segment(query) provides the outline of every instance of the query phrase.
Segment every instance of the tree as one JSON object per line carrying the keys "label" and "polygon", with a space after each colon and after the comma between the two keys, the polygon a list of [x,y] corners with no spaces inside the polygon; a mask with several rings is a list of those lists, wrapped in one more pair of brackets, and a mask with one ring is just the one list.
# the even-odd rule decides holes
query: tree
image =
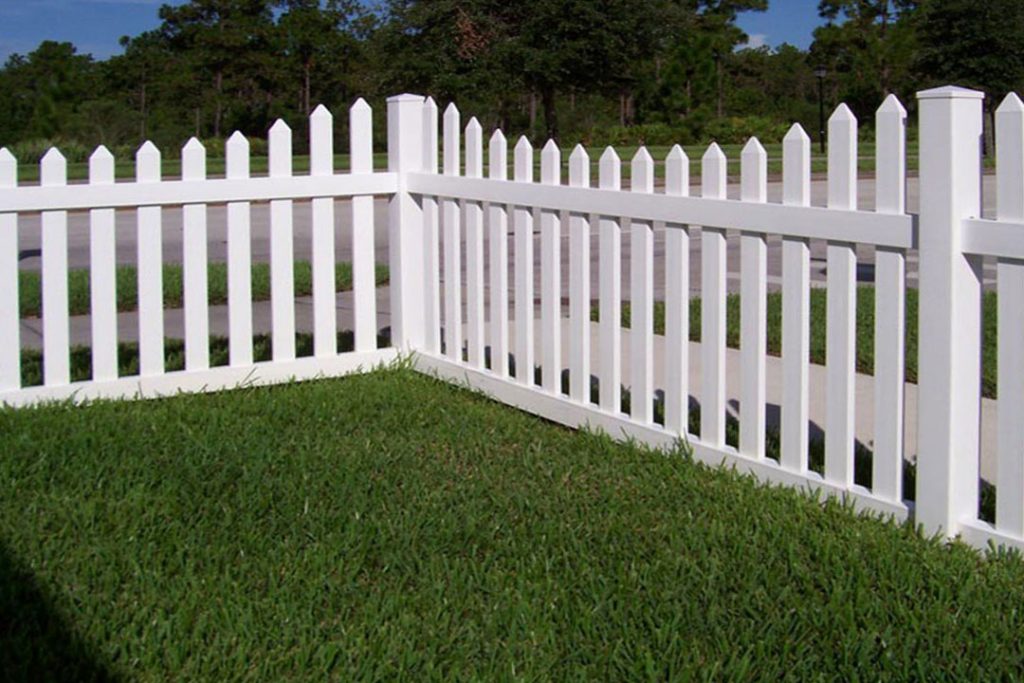
{"label": "tree", "polygon": [[222,137],[225,109],[239,103],[245,106],[235,106],[235,115],[243,127],[265,121],[270,98],[270,87],[275,71],[271,43],[274,28],[271,0],[193,0],[181,6],[162,5],[158,14],[163,21],[161,31],[175,51],[187,57],[189,70],[194,77],[202,80],[203,99],[213,107],[213,137]]}
{"label": "tree", "polygon": [[845,101],[862,117],[872,113],[886,95],[895,92],[906,97],[913,86],[909,79],[913,52],[916,44],[913,17],[919,3],[915,0],[819,0],[818,14],[828,22],[814,31],[814,41],[810,50],[811,59],[829,69],[834,99]]}
{"label": "tree", "polygon": [[304,117],[312,111],[315,76],[321,94],[330,88],[339,90],[338,99],[343,101],[348,99],[346,79],[352,59],[358,48],[358,41],[352,30],[352,23],[359,10],[358,2],[347,0],[277,0],[277,4],[285,10],[277,22],[278,35],[283,44],[283,51],[289,63],[288,76],[297,75],[301,83],[300,110]]}
{"label": "tree", "polygon": [[[44,41],[37,49],[26,56],[13,55],[5,66],[0,89],[6,93],[0,114],[6,131],[20,131],[20,137],[52,138],[65,132],[82,102],[97,89],[98,68],[90,55],[80,55],[71,43],[64,42]],[[4,138],[12,133],[6,132]]]}

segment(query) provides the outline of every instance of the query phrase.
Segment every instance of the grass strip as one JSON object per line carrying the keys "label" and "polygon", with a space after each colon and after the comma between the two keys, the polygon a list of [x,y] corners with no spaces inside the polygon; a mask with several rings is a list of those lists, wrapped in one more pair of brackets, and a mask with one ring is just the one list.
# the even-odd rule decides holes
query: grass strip
{"label": "grass strip", "polygon": [[867,670],[877,680],[1012,680],[1024,674],[1024,565],[1017,554],[991,553],[986,560],[962,544],[923,539],[912,529],[861,516],[835,502],[823,503],[789,489],[759,486],[751,479],[585,432],[572,432],[407,370],[396,369],[350,378],[159,400],[0,411],[0,476],[6,494],[0,498],[0,664],[6,680],[550,680],[860,680]]}
{"label": "grass strip", "polygon": [[[21,353],[21,368],[22,386],[27,387],[43,385],[44,354],[38,349],[24,349]],[[88,346],[74,346],[70,351],[70,374],[72,383],[92,380],[92,349]],[[137,343],[118,343],[118,377],[135,376],[139,374],[139,348]],[[164,342],[165,372],[185,370],[185,345],[183,340],[166,338]],[[210,367],[228,366],[229,362],[229,338],[216,336],[209,339]],[[272,336],[264,334],[253,336],[253,362],[263,362],[272,360],[273,342]],[[313,335],[308,333],[295,333],[296,358],[313,356]],[[354,333],[348,330],[337,333],[337,351],[343,353],[354,350]],[[390,346],[390,329],[386,328],[378,334],[378,349]]]}
{"label": "grass strip", "polygon": [[[37,271],[20,270],[19,275],[19,301],[21,317],[34,317],[41,315],[41,274]],[[71,269],[68,275],[69,308],[71,315],[87,314],[91,311],[90,269]],[[117,266],[116,271],[117,310],[123,312],[136,310],[138,302],[137,273],[135,266]],[[164,264],[163,272],[164,308],[179,308],[183,307],[183,267],[179,264]],[[210,305],[226,304],[228,297],[228,271],[226,263],[208,263],[208,292]],[[252,297],[254,301],[270,300],[271,294],[270,265],[266,263],[252,263]],[[294,287],[296,296],[312,295],[312,270],[310,262],[301,260],[294,263]],[[352,287],[352,268],[349,262],[338,262],[335,267],[336,291],[349,291]],[[387,265],[376,264],[376,284],[388,283],[389,273]]]}
{"label": "grass strip", "polygon": [[[856,354],[857,372],[873,374],[874,365],[875,287],[861,286],[857,288],[856,307]],[[984,397],[997,398],[997,321],[998,301],[996,292],[990,291],[983,294],[982,353],[982,390]],[[823,365],[826,361],[827,319],[827,293],[825,289],[813,288],[810,292],[810,362]],[[905,303],[905,376],[907,381],[916,383],[918,375],[918,290],[907,287]],[[769,355],[781,356],[782,318],[782,294],[774,291],[767,296],[767,348]],[[739,349],[740,335],[740,294],[732,294],[727,297],[727,347]],[[701,334],[701,299],[693,298],[690,302],[690,340],[699,342]],[[664,302],[655,302],[654,313],[655,334],[664,334],[665,320]],[[622,326],[629,328],[631,314],[629,302],[622,302]],[[592,320],[599,320],[599,309],[595,306],[592,310]]]}

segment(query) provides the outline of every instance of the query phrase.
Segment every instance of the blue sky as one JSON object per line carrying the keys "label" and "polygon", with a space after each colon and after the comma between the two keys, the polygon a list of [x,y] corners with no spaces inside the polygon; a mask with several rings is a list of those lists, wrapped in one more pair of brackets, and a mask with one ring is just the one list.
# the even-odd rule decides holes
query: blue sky
{"label": "blue sky", "polygon": [[[134,35],[158,26],[157,8],[167,0],[0,0],[0,63],[13,53],[26,53],[32,50],[43,40],[71,41],[83,52],[91,53],[99,59],[121,52],[117,41],[121,35]],[[741,16],[739,24],[751,37],[751,45],[767,44],[773,46],[786,42],[802,47],[810,45],[812,29],[819,23],[816,14],[817,0],[769,0],[770,10],[765,13],[749,13]]]}

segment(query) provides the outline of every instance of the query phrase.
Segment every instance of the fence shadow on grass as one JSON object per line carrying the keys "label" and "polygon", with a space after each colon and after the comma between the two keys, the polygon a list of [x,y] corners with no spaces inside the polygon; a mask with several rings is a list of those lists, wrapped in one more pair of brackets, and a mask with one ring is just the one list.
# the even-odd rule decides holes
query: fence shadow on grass
{"label": "fence shadow on grass", "polygon": [[79,637],[29,569],[13,555],[4,543],[0,542],[0,679],[11,682],[61,681],[101,682],[121,680],[91,654],[96,651]]}

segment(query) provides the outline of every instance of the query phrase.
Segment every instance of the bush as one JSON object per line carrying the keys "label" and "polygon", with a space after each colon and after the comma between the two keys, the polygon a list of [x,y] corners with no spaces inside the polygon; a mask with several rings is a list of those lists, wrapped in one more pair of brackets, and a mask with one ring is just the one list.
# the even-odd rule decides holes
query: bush
{"label": "bush", "polygon": [[757,116],[729,117],[709,121],[704,132],[704,137],[708,142],[713,141],[725,144],[743,143],[752,137],[757,137],[763,142],[774,142],[781,141],[789,128],[788,124]]}

